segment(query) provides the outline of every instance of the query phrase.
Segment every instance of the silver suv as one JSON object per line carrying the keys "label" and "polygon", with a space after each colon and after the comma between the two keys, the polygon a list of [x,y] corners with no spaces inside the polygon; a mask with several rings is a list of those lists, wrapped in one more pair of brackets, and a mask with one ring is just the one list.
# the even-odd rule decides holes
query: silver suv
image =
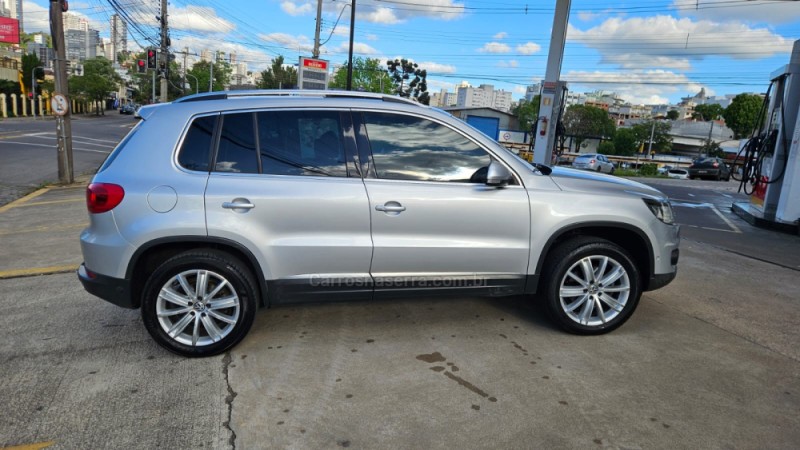
{"label": "silver suv", "polygon": [[144,325],[155,340],[169,350],[189,357],[222,353],[244,338],[252,324],[257,307],[312,300],[371,299],[401,295],[457,294],[466,295],[538,295],[556,322],[571,333],[600,334],[618,327],[632,315],[643,291],[660,288],[675,278],[680,233],[667,198],[654,188],[613,176],[529,164],[470,126],[446,113],[393,96],[325,91],[261,91],[204,94],[141,110],[142,120],[116,147],[86,189],[91,225],[80,234],[84,261],[77,274],[87,291],[122,307],[141,308]]}

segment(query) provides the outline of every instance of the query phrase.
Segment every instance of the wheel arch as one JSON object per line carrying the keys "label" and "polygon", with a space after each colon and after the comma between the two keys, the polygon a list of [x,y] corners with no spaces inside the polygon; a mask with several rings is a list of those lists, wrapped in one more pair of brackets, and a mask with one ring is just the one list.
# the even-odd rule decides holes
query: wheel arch
{"label": "wheel arch", "polygon": [[135,308],[141,307],[141,296],[147,279],[161,263],[172,257],[185,251],[200,248],[209,248],[226,252],[240,259],[257,279],[259,306],[269,306],[267,286],[264,273],[255,255],[245,247],[234,241],[222,238],[202,236],[174,236],[154,240],[146,243],[138,248],[132,257],[126,272],[126,279],[131,280],[131,298]]}
{"label": "wheel arch", "polygon": [[584,222],[566,226],[551,235],[543,247],[538,259],[533,276],[529,277],[529,284],[526,288],[526,293],[536,293],[539,287],[540,278],[543,268],[552,252],[560,243],[577,236],[590,236],[605,239],[625,249],[635,261],[641,273],[642,290],[647,288],[649,279],[654,272],[654,251],[650,240],[644,231],[637,227],[629,224],[614,222]]}

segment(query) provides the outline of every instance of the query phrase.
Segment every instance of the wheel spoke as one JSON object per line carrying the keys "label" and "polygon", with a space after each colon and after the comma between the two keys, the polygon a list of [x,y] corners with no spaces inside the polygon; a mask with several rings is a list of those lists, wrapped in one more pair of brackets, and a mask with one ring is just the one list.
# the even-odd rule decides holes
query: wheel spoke
{"label": "wheel spoke", "polygon": [[624,309],[624,305],[612,297],[607,295],[598,296],[601,301],[606,304],[619,313]]}
{"label": "wheel spoke", "polygon": [[196,314],[194,317],[194,322],[192,338],[192,346],[196,346],[199,338],[200,321],[200,317]]}
{"label": "wheel spoke", "polygon": [[562,287],[559,294],[563,297],[576,297],[581,296],[585,294],[585,288],[581,287]]}
{"label": "wheel spoke", "polygon": [[186,279],[183,275],[184,274],[180,274],[176,276],[176,278],[179,283],[187,296],[194,297],[195,297],[195,292]]}
{"label": "wheel spoke", "polygon": [[189,324],[192,321],[193,317],[192,315],[187,313],[184,317],[173,325],[168,331],[169,335],[174,338],[183,332],[183,331]]}
{"label": "wheel spoke", "polygon": [[611,293],[623,292],[627,292],[630,290],[630,286],[626,283],[626,284],[609,288],[603,288],[603,292],[606,293],[613,292]]}
{"label": "wheel spoke", "polygon": [[226,279],[221,281],[214,289],[214,290],[205,297],[207,299],[212,299],[228,284]]}
{"label": "wheel spoke", "polygon": [[221,339],[222,332],[216,325],[212,319],[207,315],[201,318],[203,325],[209,336],[214,342],[216,342]]}
{"label": "wheel spoke", "polygon": [[584,279],[588,282],[595,281],[594,274],[594,270],[590,258],[585,258],[580,261],[584,275]]}
{"label": "wheel spoke", "polygon": [[580,319],[580,323],[587,325],[589,324],[589,320],[591,317],[594,307],[595,303],[593,300],[585,301],[584,307],[581,313]]}
{"label": "wheel spoke", "polygon": [[169,302],[184,307],[189,305],[189,300],[185,297],[177,293],[170,288],[165,286],[161,291],[159,295],[160,297]]}
{"label": "wheel spoke", "polygon": [[208,276],[208,272],[204,270],[197,271],[196,286],[195,295],[202,298],[205,298],[207,292]]}
{"label": "wheel spoke", "polygon": [[212,310],[216,310],[228,308],[237,306],[238,301],[238,296],[234,295],[210,301],[206,305],[208,309]]}
{"label": "wheel spoke", "polygon": [[573,304],[566,308],[566,312],[572,312],[579,308],[580,307],[585,304],[589,297],[588,295],[584,295],[581,299],[573,303]]}
{"label": "wheel spoke", "polygon": [[580,284],[584,288],[588,286],[588,284],[586,280],[580,278],[575,274],[571,271],[566,275],[568,276],[575,281]]}
{"label": "wheel spoke", "polygon": [[594,301],[596,310],[601,321],[604,325],[606,323],[606,319],[603,310],[602,306],[600,302],[599,298],[595,298]]}
{"label": "wheel spoke", "polygon": [[186,306],[187,307],[160,311],[157,312],[157,316],[162,317],[168,317],[176,315],[188,313],[192,311],[192,307]]}
{"label": "wheel spoke", "polygon": [[611,285],[625,275],[626,275],[625,269],[621,266],[617,266],[615,270],[612,271],[608,276],[598,282],[604,286]]}
{"label": "wheel spoke", "polygon": [[601,278],[605,272],[608,264],[609,258],[605,256],[602,258],[600,267],[595,271],[594,275],[594,279],[596,280]]}
{"label": "wheel spoke", "polygon": [[207,311],[207,314],[212,317],[223,322],[225,322],[232,325],[236,323],[236,321],[233,317],[218,313],[214,311]]}

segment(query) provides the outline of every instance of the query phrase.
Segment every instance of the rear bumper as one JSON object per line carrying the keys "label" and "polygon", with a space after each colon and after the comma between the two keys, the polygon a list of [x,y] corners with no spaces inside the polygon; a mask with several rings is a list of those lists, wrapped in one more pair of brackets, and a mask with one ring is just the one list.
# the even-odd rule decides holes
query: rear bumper
{"label": "rear bumper", "polygon": [[124,308],[135,309],[139,307],[139,302],[134,300],[131,294],[130,281],[126,279],[120,279],[92,272],[85,268],[85,264],[81,264],[77,272],[78,277],[87,292],[111,303]]}

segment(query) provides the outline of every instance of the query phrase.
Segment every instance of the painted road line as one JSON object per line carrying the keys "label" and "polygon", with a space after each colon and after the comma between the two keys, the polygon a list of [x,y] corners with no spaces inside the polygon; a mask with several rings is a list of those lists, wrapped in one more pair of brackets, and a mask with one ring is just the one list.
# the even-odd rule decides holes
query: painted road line
{"label": "painted road line", "polygon": [[[84,142],[87,140],[92,140],[96,141],[98,140],[92,139],[73,136],[73,143],[79,143],[79,144],[95,146],[107,148],[114,148],[114,145],[101,144],[92,142]],[[42,139],[53,140],[57,140],[57,138],[53,136],[36,136],[37,138]],[[105,142],[111,142],[109,141],[102,141]]]}
{"label": "painted road line", "polygon": [[42,226],[13,230],[4,230],[0,229],[0,236],[4,236],[20,234],[33,233],[40,232],[63,231],[69,230],[82,229],[88,226],[88,223],[83,223],[81,224],[74,224],[51,226]]}
{"label": "painted road line", "polygon": [[22,205],[33,199],[38,197],[48,192],[51,188],[42,188],[27,195],[21,198],[11,202],[1,207],[0,208],[0,213],[6,212],[6,211],[11,209]]}
{"label": "painted road line", "polygon": [[712,205],[711,208],[732,230],[737,233],[742,233],[741,229],[732,222],[719,211],[716,207]]}
{"label": "painted road line", "polygon": [[73,272],[78,270],[79,266],[78,264],[73,264],[69,265],[55,266],[34,268],[16,269],[0,271],[0,279],[4,279],[26,277]]}
{"label": "painted road line", "polygon": [[[5,141],[8,143],[13,144],[17,144],[26,146],[47,147],[45,148],[55,149],[54,145],[40,144],[31,143],[27,142],[11,141]],[[107,154],[111,151],[99,150],[89,149],[77,148],[73,147],[73,151],[80,151],[98,153]]]}
{"label": "painted road line", "polygon": [[40,450],[51,446],[55,444],[55,441],[46,441],[48,442],[43,442],[31,444],[27,444],[10,447],[6,447],[0,448],[0,450]]}
{"label": "painted road line", "polygon": [[58,200],[38,202],[26,203],[17,207],[27,207],[48,205],[70,203],[81,203],[86,201],[85,197],[81,196],[83,197],[71,199]]}

